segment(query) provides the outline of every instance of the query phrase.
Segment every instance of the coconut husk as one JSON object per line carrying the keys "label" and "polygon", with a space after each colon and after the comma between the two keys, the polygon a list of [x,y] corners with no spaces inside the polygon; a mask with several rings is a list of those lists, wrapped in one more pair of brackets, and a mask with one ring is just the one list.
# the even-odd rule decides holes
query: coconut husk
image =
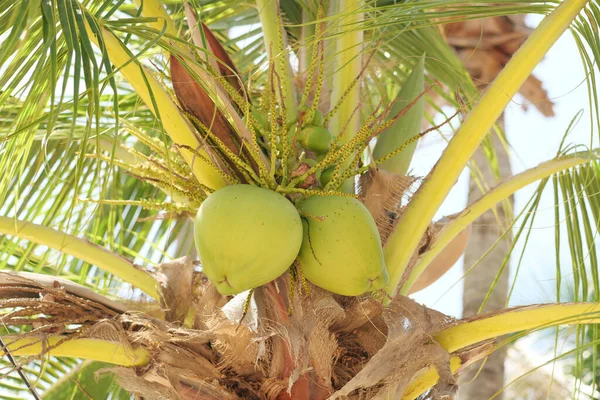
{"label": "coconut husk", "polygon": [[162,302],[166,310],[165,315],[166,320],[172,322],[183,322],[192,305],[193,297],[193,290],[194,260],[190,257],[183,257],[157,265],[157,272],[156,277],[161,286]]}
{"label": "coconut husk", "polygon": [[381,314],[383,307],[381,303],[370,297],[357,297],[352,303],[345,307],[343,317],[331,325],[331,330],[338,333],[349,333],[365,325]]}
{"label": "coconut husk", "polygon": [[345,398],[354,394],[362,393],[374,399],[379,398],[400,398],[414,375],[419,371],[429,366],[434,366],[440,377],[436,390],[443,395],[453,395],[456,390],[456,382],[449,367],[449,354],[438,344],[432,338],[432,333],[451,322],[451,319],[440,313],[428,309],[405,297],[397,297],[383,313],[383,318],[387,326],[387,332],[385,344],[369,361],[367,365],[339,390],[332,395],[331,399]]}
{"label": "coconut husk", "polygon": [[[46,287],[51,292],[59,288],[68,294],[74,295],[80,300],[84,299],[104,306],[116,312],[125,312],[128,308],[121,303],[107,298],[81,285],[63,278],[41,274],[17,271],[0,271],[0,298],[23,298],[40,297]],[[34,288],[38,290],[29,290]]]}
{"label": "coconut husk", "polygon": [[[209,55],[200,54],[200,58],[203,60],[206,58],[208,62],[214,70],[219,72],[240,95],[244,95],[244,89],[236,67],[225,49],[209,27],[201,21],[200,25],[202,30],[202,35],[199,31],[197,18],[194,10],[187,1],[184,4],[186,18],[192,40],[196,46],[205,50]],[[206,47],[203,38],[203,35],[208,45]]]}
{"label": "coconut husk", "polygon": [[358,188],[359,199],[370,212],[377,225],[383,246],[392,232],[395,226],[403,198],[416,180],[414,177],[397,175],[381,169],[373,168],[359,177],[359,190]]}
{"label": "coconut husk", "polygon": [[179,399],[180,397],[172,386],[165,384],[169,381],[165,380],[160,383],[153,380],[138,376],[135,370],[121,367],[116,367],[114,368],[107,368],[101,369],[96,372],[96,376],[101,376],[108,373],[114,374],[117,382],[121,387],[131,393],[149,400]]}
{"label": "coconut husk", "polygon": [[[175,56],[171,55],[169,60],[170,62],[170,71],[174,92],[180,104],[182,109],[196,118],[205,126],[231,151],[236,154],[240,154],[241,148],[241,143],[236,138],[235,132],[220,110],[216,107],[214,102],[209,95]],[[203,139],[198,141],[202,143]]]}
{"label": "coconut husk", "polygon": [[[83,329],[75,324],[87,325],[112,318],[119,315],[118,308],[113,302],[78,285],[69,283],[59,279],[41,279],[41,282],[36,281],[37,274],[16,274],[2,272],[0,276],[0,310],[4,312],[0,313],[0,323],[4,325],[31,326],[32,330],[29,334],[34,334],[81,333]],[[61,282],[69,287],[69,292],[62,286]]]}

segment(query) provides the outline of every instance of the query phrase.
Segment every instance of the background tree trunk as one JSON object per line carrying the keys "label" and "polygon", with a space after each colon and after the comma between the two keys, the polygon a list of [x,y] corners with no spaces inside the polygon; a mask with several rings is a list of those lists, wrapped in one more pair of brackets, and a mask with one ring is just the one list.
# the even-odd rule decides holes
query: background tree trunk
{"label": "background tree trunk", "polygon": [[[479,265],[464,277],[463,302],[463,316],[467,317],[478,313],[480,307],[497,275],[510,248],[512,234],[507,234]],[[504,387],[504,380],[506,348],[501,348],[484,361],[483,368],[479,362],[463,375],[460,383],[459,400],[487,400]],[[488,211],[473,223],[471,236],[465,253],[464,268],[465,273],[490,249],[502,234],[513,218],[511,198],[511,206],[508,210],[500,204],[496,208],[501,225],[492,211]],[[509,270],[507,266],[501,275],[495,288],[488,301],[484,311],[489,311],[504,308],[507,297]],[[500,178],[511,176],[511,169],[509,156],[496,135],[492,135],[493,146],[496,153]],[[498,181],[498,177],[490,168],[480,146],[473,159],[474,163],[480,168],[483,181],[490,187]],[[469,187],[469,203],[481,197],[482,193],[475,180],[471,177]],[[503,115],[498,122],[502,129],[504,124]],[[502,399],[502,393],[494,399]]]}

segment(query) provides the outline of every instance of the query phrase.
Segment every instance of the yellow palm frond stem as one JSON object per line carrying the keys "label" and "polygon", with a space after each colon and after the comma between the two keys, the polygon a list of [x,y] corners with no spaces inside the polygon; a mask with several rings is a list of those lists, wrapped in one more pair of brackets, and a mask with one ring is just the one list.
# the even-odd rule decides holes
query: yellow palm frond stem
{"label": "yellow palm frond stem", "polygon": [[[421,371],[415,376],[403,395],[402,400],[413,400],[420,396],[435,385],[439,379],[439,375],[437,371],[433,366],[429,366]],[[452,373],[456,373],[462,364],[461,358],[457,356],[450,357],[450,366]]]}
{"label": "yellow palm frond stem", "polygon": [[256,0],[257,10],[259,15],[264,37],[265,45],[269,61],[273,63],[280,84],[283,97],[281,100],[285,106],[286,112],[286,118],[288,122],[293,121],[297,119],[297,112],[296,91],[293,82],[293,78],[292,71],[289,60],[289,55],[285,33],[279,10],[279,2],[275,0]]}
{"label": "yellow palm frond stem", "polygon": [[[361,0],[338,0],[337,5],[339,26],[335,42],[334,71],[332,79],[332,88],[331,103],[334,108],[331,112],[332,116],[329,125],[329,130],[335,135],[339,136],[339,144],[348,143],[358,132],[361,126],[360,119],[360,76],[362,68],[362,56],[364,37],[362,26],[364,15],[362,8],[365,3]],[[354,181],[351,177],[342,184],[342,192],[354,193]],[[340,167],[346,170],[351,164],[352,157]]]}
{"label": "yellow palm frond stem", "polygon": [[549,15],[541,22],[539,26],[517,52],[488,89],[451,141],[441,157],[423,184],[415,194],[400,219],[385,248],[385,258],[390,278],[387,290],[390,294],[395,293],[404,271],[409,263],[432,219],[478,146],[511,99],[557,39],[568,29],[572,22],[589,0],[565,0]]}
{"label": "yellow palm frond stem", "polygon": [[535,305],[522,307],[484,314],[465,320],[434,335],[435,340],[439,342],[447,351],[451,353],[483,341],[515,332],[535,330],[563,324],[590,324],[600,322],[600,303],[561,303],[559,304]]}
{"label": "yellow palm frond stem", "polygon": [[141,15],[147,18],[157,18],[156,22],[148,23],[148,26],[159,31],[165,30],[165,33],[174,37],[178,36],[178,32],[177,28],[161,2],[157,0],[134,0],[135,5],[139,8],[141,8]]}
{"label": "yellow palm frond stem", "polygon": [[[518,332],[537,330],[559,325],[570,324],[595,324],[600,323],[600,303],[564,303],[560,304],[537,305],[521,307],[483,314],[460,321],[456,324],[449,327],[434,335],[434,339],[450,354],[478,343],[501,336]],[[402,400],[413,400],[436,384],[439,377],[434,367],[429,367],[413,379]],[[460,365],[460,359],[455,360],[459,357],[452,357],[451,366],[454,373]]]}
{"label": "yellow palm frond stem", "polygon": [[[201,148],[203,141],[175,104],[164,87],[159,82],[147,69],[135,60],[132,61],[133,56],[123,45],[120,40],[104,27],[97,25],[97,30],[101,36],[101,40],[104,47],[100,49],[105,52],[111,61],[119,70],[150,109],[160,120],[166,132],[176,144],[180,146],[181,154],[191,168],[194,175],[200,183],[214,190],[223,187],[226,183],[222,174],[206,152]],[[86,26],[90,37],[99,46],[98,38],[86,21]],[[188,149],[197,149],[196,153]]]}
{"label": "yellow palm frond stem", "polygon": [[[78,358],[109,363],[127,367],[139,366],[147,364],[149,360],[149,356],[148,351],[141,347],[131,348],[124,345],[122,343],[98,339],[84,338],[80,338],[72,339],[64,336],[58,335],[46,337],[20,337],[17,335],[2,336],[2,340],[12,356],[48,356]],[[5,353],[0,347],[0,357],[4,357]]]}
{"label": "yellow palm frond stem", "polygon": [[541,179],[546,178],[553,174],[588,162],[590,158],[576,157],[565,157],[548,161],[505,180],[492,189],[481,198],[459,213],[452,217],[450,222],[439,232],[434,243],[427,252],[423,253],[413,268],[409,277],[400,290],[399,294],[406,295],[410,292],[411,287],[430,264],[452,240],[474,221],[488,210],[520,189]]}
{"label": "yellow palm frond stem", "polygon": [[8,217],[0,217],[0,234],[15,236],[39,244],[55,249],[91,264],[118,277],[125,282],[129,283],[156,299],[160,298],[157,281],[149,274],[137,268],[129,261],[123,257],[88,241],[65,233],[52,228]]}

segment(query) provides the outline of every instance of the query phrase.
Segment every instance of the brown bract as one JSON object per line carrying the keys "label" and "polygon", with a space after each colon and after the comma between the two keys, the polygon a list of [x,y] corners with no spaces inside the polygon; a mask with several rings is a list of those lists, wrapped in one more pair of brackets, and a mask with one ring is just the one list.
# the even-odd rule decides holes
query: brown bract
{"label": "brown bract", "polygon": [[[292,172],[291,177],[293,178],[304,175],[311,168],[309,164],[302,162],[297,165],[296,169]],[[315,173],[311,173],[299,186],[301,188],[309,188],[315,186],[317,182]]]}

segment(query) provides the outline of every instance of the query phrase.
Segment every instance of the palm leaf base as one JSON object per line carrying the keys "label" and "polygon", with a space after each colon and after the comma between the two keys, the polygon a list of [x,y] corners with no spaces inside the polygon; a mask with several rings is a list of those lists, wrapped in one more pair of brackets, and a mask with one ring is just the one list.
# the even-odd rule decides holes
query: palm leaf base
{"label": "palm leaf base", "polygon": [[[146,399],[301,399],[354,398],[358,399],[416,397],[421,390],[412,383],[413,379],[432,369],[437,371],[437,384],[426,393],[432,398],[451,395],[456,391],[450,355],[432,336],[455,323],[453,319],[401,296],[395,299],[386,307],[371,296],[347,297],[334,295],[286,276],[255,290],[254,301],[244,316],[245,295],[229,298],[220,295],[203,275],[194,271],[191,259],[185,258],[159,267],[164,303],[161,308],[147,304],[128,304],[129,311],[98,299],[97,295],[60,282],[5,274],[0,281],[0,322],[5,326],[28,327],[21,334],[4,337],[5,346],[14,355],[26,356],[20,363],[46,355],[94,358],[121,365],[101,372],[115,372],[119,384],[131,392]],[[480,356],[490,346],[487,341],[485,345],[459,353],[460,365]],[[93,348],[99,342],[112,344],[116,351],[107,350],[95,355]]]}

